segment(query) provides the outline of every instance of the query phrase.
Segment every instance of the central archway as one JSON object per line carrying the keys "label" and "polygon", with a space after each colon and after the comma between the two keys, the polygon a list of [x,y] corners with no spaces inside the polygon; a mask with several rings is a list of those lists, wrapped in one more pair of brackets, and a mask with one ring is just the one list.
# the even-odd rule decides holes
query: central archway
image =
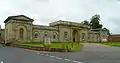
{"label": "central archway", "polygon": [[79,42],[78,36],[79,38],[78,33],[79,32],[75,29],[74,29],[72,34],[73,36],[73,42]]}

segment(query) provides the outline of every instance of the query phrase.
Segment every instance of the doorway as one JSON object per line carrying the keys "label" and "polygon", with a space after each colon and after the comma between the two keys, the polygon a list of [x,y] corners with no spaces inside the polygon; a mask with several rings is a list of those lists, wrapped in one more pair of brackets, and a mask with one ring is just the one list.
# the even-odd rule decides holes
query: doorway
{"label": "doorway", "polygon": [[72,35],[73,33],[73,42],[78,42],[79,41],[78,36],[78,31],[75,29],[74,28]]}

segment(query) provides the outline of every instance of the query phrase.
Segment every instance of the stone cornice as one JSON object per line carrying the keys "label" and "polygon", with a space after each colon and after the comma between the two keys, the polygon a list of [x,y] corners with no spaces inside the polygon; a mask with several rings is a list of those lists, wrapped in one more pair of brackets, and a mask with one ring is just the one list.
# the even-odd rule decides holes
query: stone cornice
{"label": "stone cornice", "polygon": [[86,25],[82,25],[84,24],[74,22],[64,21],[58,20],[60,21],[53,22],[48,25],[53,26],[61,25],[66,26],[72,26],[81,27],[88,28],[90,26]]}

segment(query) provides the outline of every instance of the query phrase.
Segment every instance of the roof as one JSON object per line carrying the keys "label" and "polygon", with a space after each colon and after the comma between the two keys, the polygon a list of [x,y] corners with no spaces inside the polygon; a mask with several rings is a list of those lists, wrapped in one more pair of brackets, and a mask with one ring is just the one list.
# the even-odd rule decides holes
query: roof
{"label": "roof", "polygon": [[112,34],[109,36],[120,36],[120,34]]}
{"label": "roof", "polygon": [[41,29],[50,30],[59,30],[55,27],[53,27],[42,25],[33,25],[33,28]]}
{"label": "roof", "polygon": [[9,20],[14,18],[15,17],[21,17],[22,16],[32,21],[34,21],[34,20],[24,15],[19,15],[15,16],[10,16],[3,22],[6,23],[9,21]]}
{"label": "roof", "polygon": [[56,21],[48,24],[51,26],[62,25],[74,26],[87,27],[88,28],[90,26],[86,25],[82,24],[82,23],[73,22],[67,21],[60,20]]}

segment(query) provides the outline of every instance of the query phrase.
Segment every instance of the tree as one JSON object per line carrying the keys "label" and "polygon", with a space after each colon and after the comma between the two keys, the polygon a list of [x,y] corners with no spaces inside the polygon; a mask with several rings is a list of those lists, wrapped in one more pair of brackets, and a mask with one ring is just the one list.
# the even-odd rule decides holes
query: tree
{"label": "tree", "polygon": [[105,28],[103,28],[106,32],[107,30],[107,35],[110,35],[110,33],[109,29]]}
{"label": "tree", "polygon": [[102,24],[99,23],[100,19],[100,15],[96,14],[97,15],[92,16],[90,23],[91,28],[94,29],[98,29],[102,28]]}
{"label": "tree", "polygon": [[89,25],[90,24],[89,21],[85,20],[82,22],[82,23],[86,25]]}

